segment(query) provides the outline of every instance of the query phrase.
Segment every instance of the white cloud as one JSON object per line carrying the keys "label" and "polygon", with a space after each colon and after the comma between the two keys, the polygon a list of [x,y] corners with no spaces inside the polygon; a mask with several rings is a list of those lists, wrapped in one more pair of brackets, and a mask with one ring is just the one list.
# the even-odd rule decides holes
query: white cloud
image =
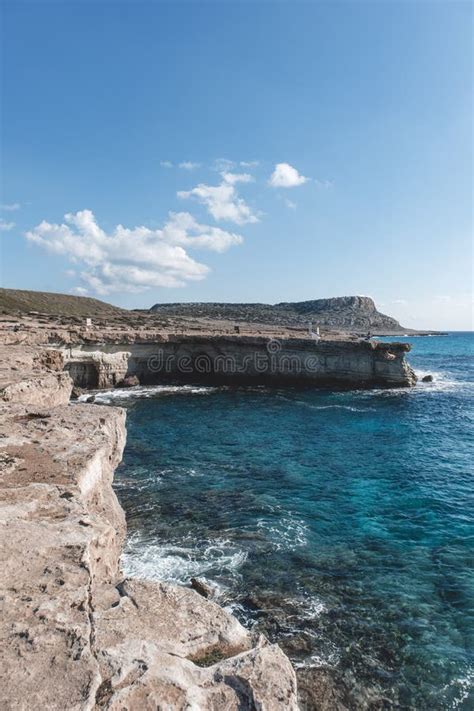
{"label": "white cloud", "polygon": [[2,218],[0,218],[0,231],[8,231],[12,230],[15,226],[15,222],[7,222]]}
{"label": "white cloud", "polygon": [[217,228],[199,224],[189,213],[171,213],[162,229],[152,230],[142,225],[129,229],[119,224],[109,235],[99,226],[91,210],[83,210],[73,214],[66,214],[62,224],[54,224],[44,221],[25,234],[28,240],[52,252],[63,256],[82,267],[81,277],[91,290],[103,295],[116,291],[136,292],[152,287],[174,287],[183,286],[189,281],[204,279],[210,270],[206,265],[196,261],[188,254],[185,248],[205,249],[222,252],[231,246],[242,243],[242,237]]}
{"label": "white cloud", "polygon": [[285,204],[289,209],[293,209],[293,210],[297,208],[297,204],[294,202],[288,199],[285,199]]}
{"label": "white cloud", "polygon": [[240,166],[246,168],[252,168],[257,167],[259,166],[259,162],[258,160],[254,160],[252,161],[240,161]]}
{"label": "white cloud", "polygon": [[167,160],[164,160],[160,161],[160,166],[166,168],[171,168],[173,167],[173,163]]}
{"label": "white cloud", "polygon": [[4,211],[15,211],[19,210],[21,206],[20,203],[16,202],[17,203],[3,204],[0,207],[0,209]]}
{"label": "white cloud", "polygon": [[233,222],[240,225],[258,222],[259,218],[252,210],[243,199],[239,197],[235,187],[235,183],[242,182],[250,182],[253,178],[247,174],[237,174],[226,172],[221,173],[222,181],[218,186],[212,186],[201,183],[194,188],[188,191],[179,191],[177,194],[180,199],[194,198],[199,202],[204,205],[211,216],[217,221],[221,220]]}
{"label": "white cloud", "polygon": [[73,288],[69,291],[78,295],[84,295],[88,293],[89,293],[88,289],[83,287],[78,286]]}
{"label": "white cloud", "polygon": [[231,185],[233,185],[240,182],[245,183],[254,182],[254,178],[249,174],[245,173],[237,174],[239,173],[223,172],[222,171],[221,175],[224,181],[225,182]]}
{"label": "white cloud", "polygon": [[236,165],[235,161],[230,160],[225,158],[219,158],[214,161],[213,169],[218,172],[229,171],[233,169]]}
{"label": "white cloud", "polygon": [[286,188],[295,187],[303,184],[309,180],[309,179],[301,175],[294,167],[287,163],[277,163],[268,183],[273,187],[282,187]]}
{"label": "white cloud", "polygon": [[202,164],[189,161],[184,161],[179,164],[179,168],[181,168],[190,171],[194,170],[200,167],[200,165]]}
{"label": "white cloud", "polygon": [[162,231],[163,237],[166,241],[172,244],[205,249],[221,253],[226,251],[229,247],[243,243],[243,239],[240,235],[228,232],[220,228],[206,225],[200,225],[190,213],[186,212],[181,212],[177,213],[171,212],[169,215],[169,220],[164,226]]}

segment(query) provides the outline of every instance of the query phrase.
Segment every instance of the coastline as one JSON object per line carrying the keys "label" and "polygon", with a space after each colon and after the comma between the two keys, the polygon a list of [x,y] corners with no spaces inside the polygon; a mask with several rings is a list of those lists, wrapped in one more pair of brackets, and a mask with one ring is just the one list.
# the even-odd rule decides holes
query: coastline
{"label": "coastline", "polygon": [[[17,379],[15,392],[3,389],[1,444],[2,470],[2,524],[9,530],[2,547],[4,612],[2,616],[2,708],[22,708],[25,701],[47,708],[98,709],[141,709],[165,703],[176,709],[199,702],[201,708],[241,708],[243,698],[247,708],[297,709],[295,671],[278,646],[269,644],[262,636],[255,639],[233,617],[189,588],[122,577],[119,562],[126,529],[123,512],[112,488],[113,472],[122,455],[125,439],[125,413],[120,408],[69,404],[72,380],[66,388],[58,359],[54,368]],[[43,386],[46,377],[58,384],[53,398]],[[25,367],[25,356],[9,359],[11,368]],[[13,404],[19,393],[21,401]]]}
{"label": "coastline", "polygon": [[[112,488],[113,472],[121,458],[125,442],[125,414],[122,409],[69,402],[75,379],[65,370],[72,345],[58,349],[53,337],[29,346],[18,332],[5,331],[0,356],[0,405],[4,421],[0,443],[2,462],[2,523],[9,530],[8,542],[3,546],[5,611],[1,621],[4,640],[2,705],[6,708],[17,709],[25,698],[47,708],[99,709],[142,709],[149,698],[179,709],[199,698],[201,708],[245,708],[298,709],[295,669],[277,644],[270,644],[263,635],[253,636],[230,614],[189,588],[133,578],[124,579],[119,566],[126,529],[124,513]],[[323,348],[343,359],[336,364],[343,376],[355,368],[344,359],[344,354],[362,354],[363,364],[381,355],[382,367],[388,367],[385,387],[392,385],[394,360],[396,385],[410,386],[411,380],[404,356],[408,349],[402,344],[377,344],[337,339],[318,345],[308,339],[296,342],[304,349]],[[107,353],[103,343],[91,344],[94,356],[87,355],[102,388],[112,386],[130,374],[130,358],[124,357],[120,342],[108,346],[119,353]],[[322,699],[338,693],[325,678],[309,680],[303,695],[318,694]],[[226,337],[223,342],[254,347],[257,342],[268,354],[266,338]],[[365,364],[358,382],[365,383]],[[174,342],[164,337],[160,344]]]}

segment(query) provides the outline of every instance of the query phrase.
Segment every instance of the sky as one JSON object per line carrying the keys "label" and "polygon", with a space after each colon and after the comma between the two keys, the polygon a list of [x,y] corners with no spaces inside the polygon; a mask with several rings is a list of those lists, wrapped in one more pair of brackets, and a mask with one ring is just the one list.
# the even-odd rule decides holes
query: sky
{"label": "sky", "polygon": [[473,263],[472,258],[472,3],[432,0],[306,2],[294,0],[128,2],[124,0],[33,2],[3,0],[2,13],[0,276],[3,287],[87,294],[127,308],[146,308],[157,302],[192,301],[268,302],[295,301],[354,294],[372,296],[381,310],[413,328],[472,330]]}

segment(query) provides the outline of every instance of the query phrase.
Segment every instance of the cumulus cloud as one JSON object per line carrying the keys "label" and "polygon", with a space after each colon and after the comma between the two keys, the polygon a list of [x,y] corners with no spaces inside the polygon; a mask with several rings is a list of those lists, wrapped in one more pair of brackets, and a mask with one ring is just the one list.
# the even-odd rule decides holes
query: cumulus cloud
{"label": "cumulus cloud", "polygon": [[166,160],[162,160],[161,162],[160,160],[160,166],[166,168],[171,168],[173,167],[173,163],[170,161]]}
{"label": "cumulus cloud", "polygon": [[200,167],[201,164],[199,163],[189,161],[186,161],[179,163],[179,168],[181,168],[190,171],[194,170]]}
{"label": "cumulus cloud", "polygon": [[103,295],[116,291],[138,292],[151,287],[183,287],[187,282],[204,279],[210,270],[206,265],[195,260],[187,253],[186,248],[205,249],[222,252],[231,246],[242,243],[242,237],[217,228],[199,224],[189,212],[169,213],[168,220],[161,229],[152,230],[143,226],[127,228],[119,224],[108,234],[98,224],[94,215],[90,210],[83,210],[73,214],[65,214],[63,224],[55,224],[44,221],[26,234],[27,240],[55,254],[63,255],[82,269],[80,276],[89,289]]}
{"label": "cumulus cloud", "polygon": [[297,208],[297,204],[294,202],[288,199],[285,199],[285,204],[289,209],[293,209],[293,210]]}
{"label": "cumulus cloud", "polygon": [[277,163],[268,183],[273,187],[278,187],[289,188],[298,186],[306,183],[309,179],[298,172],[296,168],[287,163]]}
{"label": "cumulus cloud", "polygon": [[3,219],[3,218],[0,218],[0,231],[8,231],[12,230],[15,226],[15,222],[8,222]]}
{"label": "cumulus cloud", "polygon": [[15,203],[3,204],[0,207],[1,211],[15,211],[19,210],[21,206],[20,203],[16,202]]}
{"label": "cumulus cloud", "polygon": [[244,200],[238,196],[235,185],[240,182],[247,183],[253,180],[252,176],[245,174],[238,174],[227,172],[221,172],[222,182],[216,186],[211,186],[203,183],[199,184],[194,188],[188,191],[179,191],[177,194],[179,198],[184,199],[193,198],[205,206],[210,215],[217,221],[223,220],[235,223],[241,225],[248,223],[254,223],[259,221],[258,217]]}

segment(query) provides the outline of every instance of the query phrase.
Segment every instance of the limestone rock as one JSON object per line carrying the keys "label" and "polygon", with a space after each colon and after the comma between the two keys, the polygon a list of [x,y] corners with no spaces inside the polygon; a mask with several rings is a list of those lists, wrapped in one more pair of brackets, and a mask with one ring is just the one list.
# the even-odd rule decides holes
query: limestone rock
{"label": "limestone rock", "polygon": [[69,349],[65,352],[65,368],[72,378],[75,386],[88,389],[100,389],[114,387],[127,376],[129,352],[123,351],[110,353],[99,350],[85,350],[81,351]]}
{"label": "limestone rock", "polygon": [[29,347],[1,346],[0,351],[0,401],[20,403],[45,407],[54,407],[68,403],[73,384],[71,379],[67,373],[63,371],[64,362],[62,352],[55,350],[49,350],[42,348]]}
{"label": "limestone rock", "polygon": [[202,596],[208,599],[213,597],[214,591],[212,587],[207,583],[201,579],[192,577],[190,583],[191,581],[191,587]]}
{"label": "limestone rock", "polygon": [[127,388],[134,387],[140,385],[140,381],[136,375],[129,375],[124,378],[116,383],[116,387],[121,388]]}
{"label": "limestone rock", "polygon": [[269,711],[296,710],[296,675],[283,651],[261,639],[257,643],[233,616],[189,588],[134,579],[122,579],[119,563],[125,532],[125,517],[111,486],[114,469],[120,459],[125,439],[125,413],[119,408],[78,404],[42,409],[6,403],[0,406],[0,551],[2,612],[0,619],[0,708],[10,711],[38,708],[50,711],[105,709],[124,711],[195,709],[205,711],[242,711],[260,708]]}

